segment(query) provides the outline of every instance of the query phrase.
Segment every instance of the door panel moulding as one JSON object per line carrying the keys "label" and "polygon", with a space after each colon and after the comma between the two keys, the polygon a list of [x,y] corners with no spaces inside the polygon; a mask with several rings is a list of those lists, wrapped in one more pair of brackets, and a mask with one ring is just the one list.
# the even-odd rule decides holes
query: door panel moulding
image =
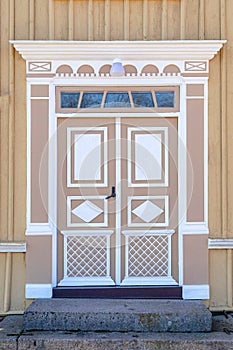
{"label": "door panel moulding", "polygon": [[[77,113],[56,114],[55,109],[56,94],[55,85],[83,85],[96,86],[112,85],[125,86],[131,85],[140,86],[147,85],[180,86],[180,112],[172,113],[125,113],[121,112],[95,113],[94,117],[116,117],[116,131],[117,139],[121,138],[120,117],[149,117],[153,118],[176,117],[178,121],[178,132],[180,139],[178,143],[179,162],[178,167],[179,174],[184,174],[183,178],[179,178],[178,186],[180,191],[179,206],[179,212],[185,212],[187,195],[185,190],[187,181],[186,156],[182,146],[186,144],[186,99],[196,99],[186,95],[186,84],[201,84],[205,85],[204,104],[204,115],[205,143],[204,147],[205,177],[204,184],[205,212],[208,213],[208,185],[207,181],[208,169],[208,83],[209,61],[223,46],[226,40],[211,40],[189,41],[183,40],[179,41],[107,41],[103,42],[89,41],[11,41],[11,43],[27,62],[28,106],[28,176],[29,188],[31,183],[30,174],[30,88],[31,84],[49,84],[49,137],[52,141],[49,150],[49,213],[50,223],[34,224],[27,220],[27,235],[52,235],[52,259],[53,263],[52,270],[52,284],[26,284],[26,298],[45,297],[52,297],[52,287],[57,286],[57,241],[56,237],[57,207],[57,179],[56,175],[57,163],[56,132],[58,117],[77,118]],[[185,216],[179,218],[179,286],[183,286],[183,299],[209,299],[209,285],[183,285],[183,234],[208,234],[208,217],[206,213],[203,222],[188,222]],[[99,74],[99,69],[104,65],[111,65],[115,57],[120,57],[125,64],[134,65],[137,71],[134,75],[117,78]],[[211,240],[209,242],[209,249],[233,249],[233,240]],[[84,64],[89,64],[94,70],[94,74],[78,75],[77,70]],[[158,74],[142,74],[143,67],[149,64],[155,65],[158,69]],[[62,65],[68,65],[73,73],[57,73],[57,69]],[[178,68],[176,72],[166,73],[165,67],[172,65]],[[81,113],[82,117],[93,118],[93,113]],[[30,190],[28,190],[27,203],[28,210],[30,210]],[[120,285],[120,275],[116,270],[116,283]],[[120,221],[119,216],[115,227],[120,233]],[[63,285],[72,285],[72,281],[62,280]],[[115,257],[119,263],[120,248],[116,252]],[[110,280],[102,280],[103,285],[109,284]],[[84,280],[79,285],[87,285],[88,281]],[[168,284],[177,284],[172,280],[168,280]],[[118,169],[117,178],[120,178],[120,167]],[[120,157],[120,147],[117,151]],[[119,239],[117,246],[121,247]],[[131,279],[128,284],[133,284]],[[93,285],[93,280],[89,283]],[[97,286],[100,281],[96,281]]]}

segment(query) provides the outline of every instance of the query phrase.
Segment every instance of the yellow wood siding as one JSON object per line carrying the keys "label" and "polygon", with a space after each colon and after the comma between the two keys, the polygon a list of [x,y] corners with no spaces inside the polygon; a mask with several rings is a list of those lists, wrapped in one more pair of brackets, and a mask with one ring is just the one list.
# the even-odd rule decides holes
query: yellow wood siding
{"label": "yellow wood siding", "polygon": [[[227,39],[228,43],[217,57],[210,63],[209,98],[209,222],[211,238],[233,238],[233,139],[232,135],[233,125],[232,111],[233,107],[233,26],[232,22],[233,0],[0,0],[0,38],[1,42],[0,69],[1,80],[0,85],[0,171],[0,241],[25,241],[26,211],[26,88],[25,63],[9,44],[9,39],[40,40],[162,40],[185,39]],[[23,253],[0,253],[0,312],[22,310],[24,305],[25,262]],[[210,306],[214,309],[232,309],[232,250],[210,250],[210,275],[211,293]]]}

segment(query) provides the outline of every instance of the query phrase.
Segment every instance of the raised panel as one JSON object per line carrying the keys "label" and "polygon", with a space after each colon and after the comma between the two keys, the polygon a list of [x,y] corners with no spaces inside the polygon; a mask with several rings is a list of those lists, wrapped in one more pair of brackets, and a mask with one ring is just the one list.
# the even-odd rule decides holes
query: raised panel
{"label": "raised panel", "polygon": [[128,128],[128,181],[130,187],[143,187],[148,185],[153,187],[164,186],[168,186],[168,131],[167,127],[157,127],[131,128]]}
{"label": "raised panel", "polygon": [[67,196],[67,227],[108,227],[108,201],[105,200],[105,196]]}
{"label": "raised panel", "polygon": [[97,127],[91,129],[83,127],[71,128],[67,128],[67,187],[102,187],[107,186],[107,175],[108,171],[107,156],[107,127]]}
{"label": "raised panel", "polygon": [[128,198],[128,227],[165,227],[169,225],[169,200],[168,196],[133,196]]}

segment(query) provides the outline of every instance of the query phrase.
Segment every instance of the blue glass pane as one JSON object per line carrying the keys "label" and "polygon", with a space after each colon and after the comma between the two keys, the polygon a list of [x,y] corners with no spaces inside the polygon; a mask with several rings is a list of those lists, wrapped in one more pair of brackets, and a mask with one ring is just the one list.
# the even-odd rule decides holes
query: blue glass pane
{"label": "blue glass pane", "polygon": [[80,93],[78,92],[61,92],[61,108],[77,108],[78,106],[79,99]]}
{"label": "blue glass pane", "polygon": [[150,92],[132,92],[132,96],[134,104],[134,107],[154,107],[154,101],[153,103],[152,93]]}
{"label": "blue glass pane", "polygon": [[107,108],[126,108],[130,107],[130,101],[129,96],[127,92],[110,92],[106,94],[106,97],[104,107]]}
{"label": "blue glass pane", "polygon": [[157,105],[159,108],[173,108],[174,106],[174,91],[158,91],[160,92],[155,92],[156,97]]}
{"label": "blue glass pane", "polygon": [[84,92],[83,95],[80,108],[100,108],[101,106],[103,95],[103,93],[93,92]]}

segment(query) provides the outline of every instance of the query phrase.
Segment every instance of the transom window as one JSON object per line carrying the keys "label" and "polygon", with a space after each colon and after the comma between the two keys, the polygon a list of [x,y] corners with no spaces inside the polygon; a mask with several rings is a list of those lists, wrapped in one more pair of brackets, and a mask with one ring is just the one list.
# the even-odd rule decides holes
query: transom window
{"label": "transom window", "polygon": [[106,112],[117,109],[121,110],[126,108],[127,112],[143,110],[143,111],[168,112],[174,112],[179,111],[179,87],[175,86],[163,87],[150,86],[152,87],[111,87],[107,90],[101,87],[60,87],[56,87],[56,113],[70,113],[101,110],[101,111]]}

